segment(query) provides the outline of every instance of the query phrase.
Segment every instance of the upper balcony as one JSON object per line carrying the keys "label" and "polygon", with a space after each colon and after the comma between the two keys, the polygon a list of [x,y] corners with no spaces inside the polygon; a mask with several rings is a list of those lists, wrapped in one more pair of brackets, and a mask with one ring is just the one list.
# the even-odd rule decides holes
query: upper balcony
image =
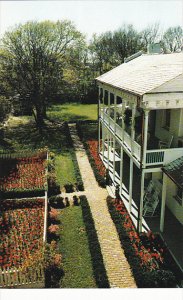
{"label": "upper balcony", "polygon": [[[141,135],[138,130],[134,135],[134,139],[132,139],[131,128],[130,124],[124,126],[124,130],[122,127],[122,115],[118,114],[115,122],[112,111],[111,107],[110,109],[106,107],[100,109],[100,118],[104,125],[109,129],[111,133],[115,134],[116,138],[123,147],[126,152],[130,155],[132,155],[138,166],[142,163],[143,167],[160,167],[167,164],[172,161],[182,156],[183,154],[183,147],[172,148],[168,148],[160,149],[159,146],[159,140],[153,131],[147,133],[147,144],[145,148],[140,144],[142,143],[141,139]],[[136,115],[137,119],[141,116]],[[143,147],[143,151],[141,150]]]}

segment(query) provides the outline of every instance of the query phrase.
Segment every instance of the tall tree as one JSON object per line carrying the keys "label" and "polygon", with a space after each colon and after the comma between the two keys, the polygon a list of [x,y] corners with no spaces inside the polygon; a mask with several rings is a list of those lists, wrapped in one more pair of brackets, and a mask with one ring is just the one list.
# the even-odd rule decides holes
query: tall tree
{"label": "tall tree", "polygon": [[140,50],[141,50],[141,46],[138,32],[134,29],[133,25],[128,25],[124,24],[120,29],[114,32],[113,37],[113,48],[121,64],[122,62],[123,64],[125,58],[135,53]]}
{"label": "tall tree", "polygon": [[1,58],[2,72],[3,80],[5,80],[14,91],[14,94],[18,94],[25,105],[29,103],[37,125],[40,129],[44,123],[44,118],[46,115],[46,110],[49,103],[61,90],[63,81],[63,71],[69,61],[72,50],[79,47],[84,38],[81,33],[77,31],[74,25],[69,21],[57,21],[56,23],[48,21],[42,22],[28,22],[24,25],[20,25],[12,31],[5,34],[2,40],[2,50],[0,54]]}
{"label": "tall tree", "polygon": [[160,41],[161,37],[161,31],[159,23],[155,23],[148,26],[139,33],[140,41],[141,45],[141,49],[145,51],[147,51],[147,46],[150,44],[152,44]]}
{"label": "tall tree", "polygon": [[165,52],[175,52],[179,49],[182,50],[183,48],[183,29],[179,26],[175,27],[171,27],[166,30],[162,38],[162,46]]}

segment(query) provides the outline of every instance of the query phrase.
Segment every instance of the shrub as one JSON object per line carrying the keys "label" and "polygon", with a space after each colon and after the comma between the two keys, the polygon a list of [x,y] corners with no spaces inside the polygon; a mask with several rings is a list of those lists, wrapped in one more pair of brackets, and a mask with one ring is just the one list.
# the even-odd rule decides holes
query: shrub
{"label": "shrub", "polygon": [[57,210],[53,208],[51,208],[51,210],[49,212],[49,216],[51,220],[55,220],[55,222],[58,218],[58,214],[59,214]]}
{"label": "shrub", "polygon": [[70,193],[74,192],[74,188],[73,184],[66,184],[64,185],[66,192],[66,193]]}
{"label": "shrub", "polygon": [[63,198],[59,196],[51,196],[49,199],[49,204],[54,208],[64,208],[65,206],[63,202]]}
{"label": "shrub", "polygon": [[49,172],[48,177],[48,195],[49,197],[55,195],[59,194],[61,193],[60,188],[60,186],[57,181],[56,178],[55,174],[53,172]]}
{"label": "shrub", "polygon": [[152,256],[149,250],[146,250],[141,241],[138,235],[134,229],[133,231],[133,225],[127,212],[122,203],[115,207],[114,202],[114,198],[112,201],[109,197],[107,200],[108,208],[112,218],[115,225],[123,248],[128,261],[132,269],[133,274],[137,284],[141,288],[156,288],[175,287],[176,282],[175,277],[171,270],[167,270],[163,268],[163,266],[160,255],[158,253],[157,257]]}
{"label": "shrub", "polygon": [[46,244],[44,251],[44,257],[45,277],[45,287],[48,288],[58,288],[60,279],[63,275],[62,256],[58,251],[57,246],[55,241],[51,241],[51,243],[50,244]]}
{"label": "shrub", "polygon": [[58,234],[59,228],[59,226],[54,224],[51,224],[48,228],[48,232],[52,234]]}

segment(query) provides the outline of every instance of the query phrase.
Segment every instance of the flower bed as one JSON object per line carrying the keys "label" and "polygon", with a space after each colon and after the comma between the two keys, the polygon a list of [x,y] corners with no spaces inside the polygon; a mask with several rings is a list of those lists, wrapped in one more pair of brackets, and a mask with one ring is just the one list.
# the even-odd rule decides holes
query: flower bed
{"label": "flower bed", "polygon": [[0,263],[1,267],[16,267],[23,266],[26,261],[29,257],[42,249],[43,245],[44,214],[44,198],[38,198],[36,199],[14,200],[5,200],[1,201],[0,206],[1,215],[0,216]]}
{"label": "flower bed", "polygon": [[37,155],[32,157],[10,158],[6,158],[0,159],[0,191],[4,193],[11,193],[31,191],[35,192],[36,191],[43,191],[46,187],[46,174],[45,172],[46,162],[45,158]]}
{"label": "flower bed", "polygon": [[[77,130],[78,134],[84,145],[89,161],[94,172],[95,177],[98,183],[101,187],[105,187],[106,185],[105,174],[106,176],[106,170],[104,165],[98,153],[98,142],[96,139],[96,130],[92,130],[88,134],[89,129],[91,129],[93,124],[94,123],[90,121],[90,122],[77,122],[76,125]],[[86,125],[88,123],[89,126],[87,128]],[[96,126],[98,124],[94,124],[96,128]]]}
{"label": "flower bed", "polygon": [[176,279],[174,275],[167,264],[164,260],[164,256],[165,248],[159,246],[151,243],[150,235],[146,238],[150,241],[143,244],[143,240],[136,231],[136,230],[126,209],[122,201],[117,201],[113,199],[108,199],[108,207],[112,218],[116,226],[125,254],[132,269],[134,277],[139,288],[140,287],[146,287],[150,288],[155,287],[175,287],[176,283]]}

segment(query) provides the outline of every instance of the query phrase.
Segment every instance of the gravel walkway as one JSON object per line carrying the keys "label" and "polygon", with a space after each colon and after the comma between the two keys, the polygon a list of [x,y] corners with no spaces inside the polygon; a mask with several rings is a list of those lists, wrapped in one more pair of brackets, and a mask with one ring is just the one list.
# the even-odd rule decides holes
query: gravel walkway
{"label": "gravel walkway", "polygon": [[80,170],[84,185],[85,190],[85,194],[88,200],[95,225],[103,257],[104,263],[106,270],[109,282],[111,288],[135,288],[136,284],[134,279],[129,265],[125,256],[119,240],[117,232],[112,220],[108,211],[106,200],[107,196],[109,195],[106,189],[99,187],[94,175],[93,171],[91,167],[86,153],[82,143],[79,138],[77,132],[75,124],[69,124],[69,127],[75,150]]}

